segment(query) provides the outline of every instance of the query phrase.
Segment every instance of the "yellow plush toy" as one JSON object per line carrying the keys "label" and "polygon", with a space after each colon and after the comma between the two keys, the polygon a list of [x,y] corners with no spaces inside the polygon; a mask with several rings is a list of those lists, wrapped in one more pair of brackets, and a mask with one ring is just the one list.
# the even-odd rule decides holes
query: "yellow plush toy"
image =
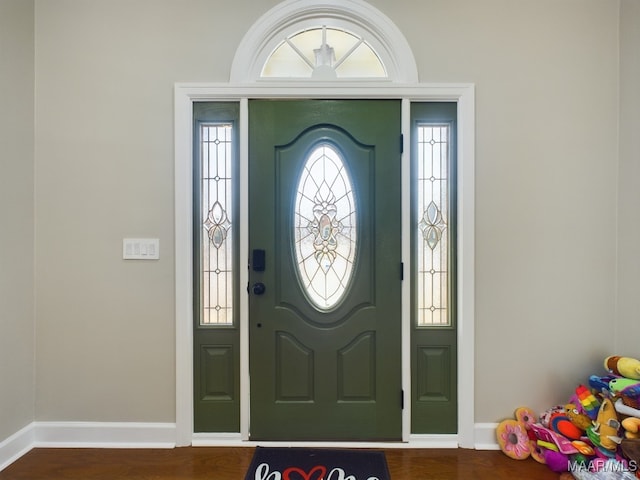
{"label": "yellow plush toy", "polygon": [[565,410],[565,415],[569,418],[570,422],[578,428],[583,432],[589,427],[592,426],[592,422],[591,418],[587,415],[579,412],[575,404],[569,403],[564,406]]}
{"label": "yellow plush toy", "polygon": [[605,359],[604,364],[605,369],[613,374],[632,379],[640,380],[640,360],[628,357],[616,356],[610,356]]}
{"label": "yellow plush toy", "polygon": [[629,417],[622,420],[621,424],[625,431],[625,437],[629,439],[636,439],[640,438],[640,418],[634,417]]}
{"label": "yellow plush toy", "polygon": [[609,399],[605,398],[602,403],[599,410],[593,431],[599,435],[599,442],[602,447],[611,451],[615,451],[623,439],[618,435],[621,427],[613,402]]}

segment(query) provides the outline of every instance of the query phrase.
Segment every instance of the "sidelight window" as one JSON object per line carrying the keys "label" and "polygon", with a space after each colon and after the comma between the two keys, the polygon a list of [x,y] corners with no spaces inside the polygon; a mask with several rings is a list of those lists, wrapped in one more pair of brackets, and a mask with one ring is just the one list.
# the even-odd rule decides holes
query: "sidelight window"
{"label": "sidelight window", "polygon": [[234,226],[232,220],[233,197],[232,184],[232,124],[202,124],[200,128],[201,148],[201,210],[202,214],[201,225],[201,283],[202,312],[201,325],[233,325],[233,244]]}
{"label": "sidelight window", "polygon": [[450,230],[449,226],[450,210],[450,152],[450,129],[449,125],[419,124],[417,128],[417,207],[415,211],[414,225],[417,242],[417,273],[416,278],[417,326],[450,326],[450,317],[448,309],[449,299]]}

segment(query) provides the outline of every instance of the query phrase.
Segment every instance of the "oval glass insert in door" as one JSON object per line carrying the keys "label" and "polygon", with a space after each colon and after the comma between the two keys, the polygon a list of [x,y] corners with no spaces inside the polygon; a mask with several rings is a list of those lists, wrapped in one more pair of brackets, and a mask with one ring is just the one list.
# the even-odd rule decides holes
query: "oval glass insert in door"
{"label": "oval glass insert in door", "polygon": [[312,149],[305,162],[297,185],[294,209],[294,230],[295,254],[298,277],[305,293],[311,304],[319,311],[328,311],[339,305],[347,290],[352,276],[357,248],[356,204],[351,180],[344,161],[338,150],[328,143],[322,143]]}

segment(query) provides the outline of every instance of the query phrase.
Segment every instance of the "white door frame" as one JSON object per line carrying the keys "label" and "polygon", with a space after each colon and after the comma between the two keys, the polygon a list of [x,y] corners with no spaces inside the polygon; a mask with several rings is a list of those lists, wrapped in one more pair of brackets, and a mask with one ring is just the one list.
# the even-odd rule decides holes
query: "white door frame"
{"label": "white door frame", "polygon": [[[405,144],[402,160],[402,261],[410,265],[410,129],[409,106],[412,101],[456,101],[458,106],[458,279],[457,330],[458,350],[458,433],[454,435],[412,435],[410,431],[411,402],[406,402],[403,412],[403,445],[412,446],[474,448],[474,213],[475,93],[473,84],[419,84],[403,85],[380,82],[355,82],[342,85],[299,82],[269,82],[261,85],[201,84],[176,84],[174,89],[175,187],[175,294],[176,348],[176,445],[249,445],[249,375],[248,296],[242,296],[240,303],[240,339],[241,415],[240,432],[210,435],[194,434],[193,410],[193,322],[192,241],[192,227],[193,101],[238,101],[240,105],[240,258],[248,258],[248,98],[306,98],[367,99],[389,98],[402,100],[402,128]],[[405,277],[402,293],[403,388],[406,398],[411,398],[410,346],[410,278]],[[240,269],[240,286],[248,283],[248,270]]]}

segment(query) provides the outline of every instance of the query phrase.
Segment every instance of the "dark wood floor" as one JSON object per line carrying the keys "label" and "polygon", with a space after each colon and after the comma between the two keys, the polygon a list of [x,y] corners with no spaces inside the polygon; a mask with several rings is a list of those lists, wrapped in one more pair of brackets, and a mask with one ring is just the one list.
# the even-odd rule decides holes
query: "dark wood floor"
{"label": "dark wood floor", "polygon": [[[34,449],[0,473],[0,480],[238,480],[243,480],[255,449],[249,447],[227,448],[189,447],[172,449]],[[503,480],[510,479],[557,480],[560,476],[530,458],[522,461],[512,460],[499,451],[481,451],[462,449],[390,449],[385,451],[392,480],[416,480],[420,479],[445,480],[455,479],[474,480]]]}

